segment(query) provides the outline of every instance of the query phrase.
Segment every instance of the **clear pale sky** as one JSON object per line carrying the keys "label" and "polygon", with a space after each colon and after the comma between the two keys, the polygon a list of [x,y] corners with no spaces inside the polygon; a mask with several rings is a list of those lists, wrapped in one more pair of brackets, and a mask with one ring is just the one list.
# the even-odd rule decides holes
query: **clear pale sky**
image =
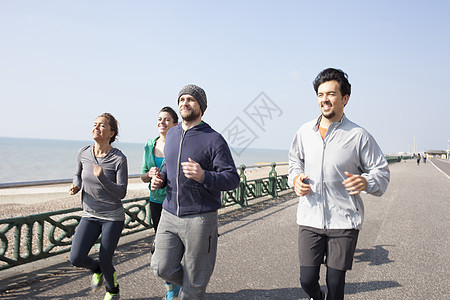
{"label": "clear pale sky", "polygon": [[[177,110],[177,93],[185,84],[193,83],[205,88],[209,104],[203,119],[228,139],[227,129],[253,134],[240,140],[243,146],[254,148],[288,149],[296,130],[304,123],[318,117],[319,111],[312,81],[321,70],[328,67],[340,68],[347,72],[352,86],[352,94],[345,110],[347,117],[365,128],[374,136],[385,153],[412,150],[415,136],[418,151],[446,149],[450,136],[450,1],[153,1],[0,1],[0,136],[80,140],[90,140],[92,124],[96,116],[104,112],[111,112],[121,122],[119,141],[141,143],[157,135],[156,120],[159,110],[168,104]],[[260,117],[248,114],[250,110],[259,108]],[[271,104],[264,108],[261,103]]]}

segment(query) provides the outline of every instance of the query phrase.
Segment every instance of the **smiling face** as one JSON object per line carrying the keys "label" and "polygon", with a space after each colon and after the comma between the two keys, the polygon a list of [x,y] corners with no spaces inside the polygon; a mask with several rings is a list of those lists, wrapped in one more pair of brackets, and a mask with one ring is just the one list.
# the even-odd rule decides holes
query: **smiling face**
{"label": "smiling face", "polygon": [[170,113],[166,112],[160,112],[158,116],[157,126],[158,128],[159,133],[165,136],[168,130],[176,125]]}
{"label": "smiling face", "polygon": [[328,124],[332,122],[339,122],[342,117],[344,112],[344,108],[347,103],[349,99],[349,95],[342,96],[339,83],[334,80],[330,81],[327,81],[321,84],[318,88],[317,97],[318,95],[318,104],[322,114],[323,118]]}
{"label": "smiling face", "polygon": [[95,120],[94,125],[92,131],[92,135],[94,140],[99,143],[105,143],[103,142],[109,143],[110,139],[114,136],[114,131],[112,131],[107,118],[103,117],[99,117]]}
{"label": "smiling face", "polygon": [[198,120],[196,119],[201,118],[202,112],[199,104],[194,97],[188,94],[183,94],[185,95],[180,96],[178,106],[179,104],[179,111],[181,116],[183,120],[188,122]]}

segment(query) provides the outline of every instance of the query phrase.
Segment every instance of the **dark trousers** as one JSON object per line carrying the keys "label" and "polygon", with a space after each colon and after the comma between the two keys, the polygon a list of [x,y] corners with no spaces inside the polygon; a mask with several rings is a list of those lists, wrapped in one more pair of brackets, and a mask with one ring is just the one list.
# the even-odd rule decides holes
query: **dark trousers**
{"label": "dark trousers", "polygon": [[[303,289],[311,298],[316,299],[320,299],[321,291],[319,283],[319,278],[320,266],[300,266],[300,282]],[[345,277],[346,271],[337,270],[329,267],[327,267],[326,280],[328,291],[327,300],[340,300],[344,299]]]}
{"label": "dark trousers", "polygon": [[[100,269],[106,281],[105,285],[108,290],[112,290],[115,287],[113,275],[115,271],[112,261],[113,255],[116,248],[123,228],[124,222],[122,221],[110,221],[93,218],[84,218],[83,216],[76,230],[72,243],[70,255],[70,261],[72,265],[89,269],[92,271]],[[99,256],[99,260],[95,260],[88,255],[90,250],[97,240],[101,233],[101,239]]]}
{"label": "dark trousers", "polygon": [[161,216],[162,208],[162,203],[158,203],[150,201],[150,208],[151,218],[153,226],[153,227],[156,234],[158,226]]}

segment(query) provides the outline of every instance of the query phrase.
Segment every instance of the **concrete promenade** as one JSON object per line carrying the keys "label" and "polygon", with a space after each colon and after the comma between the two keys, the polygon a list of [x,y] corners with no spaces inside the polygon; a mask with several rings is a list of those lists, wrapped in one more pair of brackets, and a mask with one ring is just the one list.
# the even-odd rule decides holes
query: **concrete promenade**
{"label": "concrete promenade", "polygon": [[[365,211],[365,222],[359,239],[352,271],[347,272],[346,299],[450,299],[450,247],[449,243],[450,213],[450,174],[438,170],[431,162],[417,166],[415,160],[391,164],[391,183],[385,195],[380,198],[364,195]],[[299,269],[297,251],[296,199],[292,193],[286,193],[277,199],[266,198],[252,204],[247,208],[225,209],[220,212],[219,245],[216,267],[207,290],[207,299],[307,299],[306,295],[299,286]],[[0,271],[0,299],[103,299],[104,291],[93,295],[89,293],[90,275],[87,271],[69,266],[67,253],[54,258],[12,269]],[[153,237],[153,232],[147,232],[123,239],[114,257],[121,291],[121,299],[164,299],[164,283],[151,272],[149,245]],[[325,276],[322,272],[321,283],[325,287]]]}

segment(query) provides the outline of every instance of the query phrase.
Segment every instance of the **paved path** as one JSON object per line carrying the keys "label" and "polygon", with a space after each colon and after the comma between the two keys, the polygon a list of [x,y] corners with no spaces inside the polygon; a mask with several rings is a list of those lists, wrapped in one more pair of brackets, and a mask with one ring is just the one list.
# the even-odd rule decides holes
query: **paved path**
{"label": "paved path", "polygon": [[449,177],[450,180],[450,160],[434,159],[429,159],[428,161],[430,162],[436,167],[443,173]]}
{"label": "paved path", "polygon": [[[358,242],[353,269],[347,273],[346,299],[450,299],[450,254],[449,235],[450,179],[430,163],[417,166],[414,160],[391,165],[392,177],[390,187],[382,198],[364,195],[366,214],[365,223]],[[263,200],[246,209],[223,210],[220,216],[220,232],[218,256],[215,270],[207,291],[207,299],[306,299],[306,295],[299,286],[297,250],[296,200],[291,192],[276,200],[270,199]],[[90,274],[86,271],[72,267],[67,263],[67,254],[38,263],[26,265],[18,269],[0,271],[0,288],[13,287],[0,295],[1,299],[102,299],[104,294],[89,295]],[[150,232],[122,240],[115,257],[115,263],[118,271],[122,299],[163,299],[165,285],[150,270],[149,265],[151,257],[148,246],[153,237]],[[323,273],[320,284],[325,285]]]}

